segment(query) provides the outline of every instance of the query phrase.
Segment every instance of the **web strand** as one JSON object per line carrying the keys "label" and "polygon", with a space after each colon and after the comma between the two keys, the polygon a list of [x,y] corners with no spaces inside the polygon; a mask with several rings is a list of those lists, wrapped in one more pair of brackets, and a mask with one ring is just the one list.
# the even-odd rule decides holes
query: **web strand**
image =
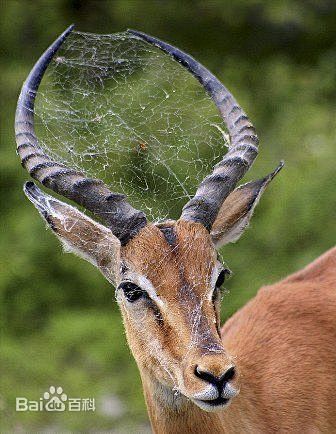
{"label": "web strand", "polygon": [[79,169],[91,177],[100,178],[114,191],[126,194],[134,207],[144,210],[150,220],[155,221],[167,218],[177,218],[184,204],[194,193],[198,185],[225,153],[228,145],[224,126],[215,106],[199,83],[178,63],[156,48],[127,33],[100,35],[74,32],[66,41],[48,69],[37,96],[36,107],[36,124],[41,146],[48,154],[69,166]]}

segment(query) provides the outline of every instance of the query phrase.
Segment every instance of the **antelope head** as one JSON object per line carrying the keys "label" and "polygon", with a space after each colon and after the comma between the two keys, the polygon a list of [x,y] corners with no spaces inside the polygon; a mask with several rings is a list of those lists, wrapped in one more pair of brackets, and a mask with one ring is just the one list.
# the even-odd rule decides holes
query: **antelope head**
{"label": "antelope head", "polygon": [[274,172],[262,179],[235,187],[251,166],[258,153],[258,139],[253,126],[234,98],[219,80],[193,58],[176,48],[150,36],[134,31],[129,31],[147,43],[153,44],[174,58],[192,73],[206,89],[221,113],[230,135],[230,148],[224,157],[201,183],[194,196],[184,207],[180,218],[176,221],[169,220],[158,224],[148,223],[144,213],[133,208],[122,194],[111,192],[101,180],[87,178],[84,174],[55,161],[41,149],[34,131],[34,101],[38,88],[48,64],[72,29],[71,26],[51,45],[36,63],[24,84],[18,101],[15,124],[17,150],[23,165],[34,178],[47,187],[91,211],[102,223],[97,222],[75,208],[43,192],[32,182],[25,183],[24,192],[68,251],[73,252],[94,264],[116,288],[116,297],[122,313],[128,341],[143,378],[152,378],[162,390],[177,391],[182,401],[193,402],[202,409],[212,411],[226,406],[239,391],[238,378],[239,369],[223,346],[220,333],[220,290],[227,272],[218,259],[217,249],[227,243],[236,241],[248,224],[258,200],[268,184],[282,167],[282,162]]}

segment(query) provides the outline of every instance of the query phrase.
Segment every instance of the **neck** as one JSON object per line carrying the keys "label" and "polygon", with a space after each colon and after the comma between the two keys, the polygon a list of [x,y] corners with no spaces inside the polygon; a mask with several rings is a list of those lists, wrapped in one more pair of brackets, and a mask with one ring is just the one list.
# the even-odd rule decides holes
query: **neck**
{"label": "neck", "polygon": [[200,409],[188,399],[179,394],[175,394],[174,391],[163,385],[148,375],[142,373],[142,379],[147,408],[154,434],[174,434],[187,433],[202,434],[212,432],[225,432],[222,422],[222,418],[219,413],[208,413]]}

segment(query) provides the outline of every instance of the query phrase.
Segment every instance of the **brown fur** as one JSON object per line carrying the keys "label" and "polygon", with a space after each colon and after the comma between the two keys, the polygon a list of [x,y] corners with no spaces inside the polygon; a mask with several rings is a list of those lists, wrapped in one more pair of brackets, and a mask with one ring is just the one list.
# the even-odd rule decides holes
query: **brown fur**
{"label": "brown fur", "polygon": [[[336,407],[333,394],[336,389],[336,307],[335,268],[336,248],[302,271],[273,286],[262,288],[254,299],[229,320],[222,329],[223,355],[210,355],[209,365],[214,372],[216,363],[222,366],[231,360],[223,349],[233,356],[240,373],[241,385],[241,395],[234,399],[230,407],[218,413],[207,413],[188,401],[177,410],[161,402],[156,381],[170,385],[169,378],[162,381],[159,364],[155,364],[155,370],[151,369],[152,354],[148,357],[146,353],[146,338],[137,345],[138,334],[125,322],[129,342],[140,367],[149,412],[155,433],[212,433],[217,432],[240,433],[244,432],[259,433],[273,432],[294,433],[329,433],[335,430],[336,416]],[[147,275],[162,297],[166,299],[170,307],[169,316],[164,320],[170,322],[169,329],[155,330],[155,336],[161,340],[163,354],[169,354],[176,362],[174,369],[179,369],[190,337],[190,322],[186,316],[179,292],[184,280],[191,284],[194,293],[201,297],[215,261],[214,250],[208,234],[201,225],[181,221],[176,224],[178,243],[175,249],[169,246],[160,230],[154,226],[149,226],[123,250],[122,256],[138,270]],[[190,371],[184,382],[189,391],[197,389],[197,380]],[[212,315],[209,309],[203,312],[207,321],[204,327],[211,327],[209,319]],[[197,357],[193,354],[194,360],[188,358],[184,365],[193,365]],[[145,322],[141,325],[146,331],[150,330],[149,324]],[[216,340],[216,333],[212,327],[212,339]],[[191,297],[188,303],[194,303]]]}
{"label": "brown fur", "polygon": [[[216,328],[216,317],[212,301],[208,299],[206,291],[210,291],[210,276],[216,260],[216,253],[209,234],[201,224],[183,221],[172,223],[176,233],[176,245],[171,247],[158,227],[149,224],[144,230],[121,250],[121,257],[128,267],[147,277],[153,285],[158,295],[166,303],[166,308],[161,310],[163,325],[157,324],[152,314],[144,304],[139,313],[129,314],[125,304],[121,304],[127,336],[130,346],[140,368],[169,387],[175,387],[179,382],[182,377],[185,388],[184,392],[190,394],[196,393],[204,388],[204,382],[194,375],[195,365],[210,366],[215,375],[220,375],[224,369],[232,365],[231,359],[225,352]],[[167,363],[170,376],[162,368],[162,361],[155,357],[153,346],[154,339],[157,343],[156,350],[165,359],[163,364]],[[200,315],[194,334],[192,330],[195,325],[195,314],[198,310]],[[147,332],[139,334],[139,326]],[[141,324],[137,323],[141,316]]]}
{"label": "brown fur", "polygon": [[332,249],[305,269],[274,285],[262,288],[254,299],[233,316],[222,328],[223,344],[227,351],[234,356],[240,372],[241,384],[241,393],[232,403],[229,408],[218,413],[206,413],[191,404],[182,412],[159,409],[150,396],[151,386],[145,383],[145,391],[150,414],[154,415],[152,421],[155,433],[218,433],[336,433],[336,407],[334,395],[336,388],[336,265],[336,249]]}

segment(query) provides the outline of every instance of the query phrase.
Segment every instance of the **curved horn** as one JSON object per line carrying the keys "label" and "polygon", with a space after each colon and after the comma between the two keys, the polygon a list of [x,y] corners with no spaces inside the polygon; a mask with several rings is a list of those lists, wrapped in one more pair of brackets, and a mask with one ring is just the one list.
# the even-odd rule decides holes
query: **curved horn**
{"label": "curved horn", "polygon": [[123,245],[147,224],[145,214],[133,208],[126,200],[126,196],[121,194],[111,192],[101,180],[88,178],[82,173],[53,160],[45,153],[39,145],[34,129],[34,103],[39,85],[46,70],[53,57],[72,30],[74,26],[70,26],[41,56],[32,69],[23,86],[18,100],[15,121],[15,130],[17,146],[17,151],[23,166],[27,169],[31,176],[55,192],[76,202],[100,217],[120,240]]}
{"label": "curved horn", "polygon": [[252,124],[245,113],[232,95],[222,83],[209,71],[192,57],[175,47],[148,35],[134,30],[127,30],[132,34],[147,42],[152,44],[169,54],[193,74],[204,87],[213,100],[224,120],[230,136],[230,145],[229,150],[221,161],[214,168],[213,173],[204,179],[197,190],[195,195],[183,208],[181,218],[202,223],[210,231],[221,206],[225,199],[235,187],[237,183],[245,174],[251,166],[258,153],[258,138]]}

